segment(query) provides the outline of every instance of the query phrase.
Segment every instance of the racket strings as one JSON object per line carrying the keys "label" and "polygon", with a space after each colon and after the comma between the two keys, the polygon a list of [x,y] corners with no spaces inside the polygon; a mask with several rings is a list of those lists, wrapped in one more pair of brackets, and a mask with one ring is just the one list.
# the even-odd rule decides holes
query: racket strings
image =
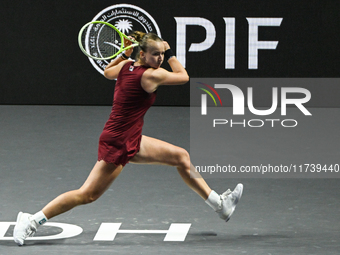
{"label": "racket strings", "polygon": [[88,55],[93,57],[100,58],[109,58],[114,55],[120,50],[121,46],[121,40],[120,36],[117,31],[110,27],[104,24],[90,24],[82,33],[81,39],[83,47]]}
{"label": "racket strings", "polygon": [[113,29],[105,25],[104,25],[98,35],[97,42],[98,51],[100,52],[101,56],[105,58],[113,55],[119,51],[121,47],[121,40],[119,34]]}

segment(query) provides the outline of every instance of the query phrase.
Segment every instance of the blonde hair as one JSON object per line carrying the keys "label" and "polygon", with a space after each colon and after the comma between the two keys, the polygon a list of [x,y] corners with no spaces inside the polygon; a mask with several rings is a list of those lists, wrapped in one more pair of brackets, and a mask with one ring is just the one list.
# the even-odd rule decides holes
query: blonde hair
{"label": "blonde hair", "polygon": [[149,46],[148,43],[149,40],[160,42],[164,41],[156,34],[152,33],[146,33],[148,34],[139,31],[135,31],[131,33],[130,36],[134,37],[137,42],[139,43],[138,50],[136,57],[137,61],[139,58],[139,53],[141,49],[143,52],[147,52]]}

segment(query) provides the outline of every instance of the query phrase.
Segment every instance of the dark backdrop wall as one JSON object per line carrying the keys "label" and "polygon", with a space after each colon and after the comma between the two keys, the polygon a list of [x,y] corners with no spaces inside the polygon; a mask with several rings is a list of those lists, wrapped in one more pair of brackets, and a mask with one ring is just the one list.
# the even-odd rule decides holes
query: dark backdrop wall
{"label": "dark backdrop wall", "polygon": [[[190,1],[174,0],[169,2],[149,0],[126,2],[147,12],[159,27],[162,37],[169,42],[175,53],[179,47],[184,47],[186,69],[191,77],[238,77],[313,78],[339,78],[340,41],[339,1],[310,0],[290,1],[275,0],[265,1],[261,0],[251,1],[240,0]],[[115,82],[106,80],[94,67],[78,48],[77,37],[79,29],[105,8],[122,3],[105,0],[98,1],[90,0],[77,1],[73,0],[45,1],[33,0],[1,1],[0,16],[1,42],[0,104],[57,104],[80,105],[110,105]],[[268,26],[258,27],[258,41],[279,41],[275,50],[258,50],[258,66],[255,70],[248,67],[248,56],[249,24],[247,19],[251,17],[282,18],[280,26]],[[156,105],[189,105],[189,86],[178,86],[160,88]],[[226,69],[226,23],[224,18],[234,18],[235,24],[234,56],[235,68]],[[310,87],[313,97],[320,97],[314,106],[311,100],[311,106],[328,107],[339,107],[339,87],[333,86],[325,93],[312,92],[317,87]],[[216,32],[214,36],[205,27],[195,24],[185,26],[186,34],[179,34],[179,20],[186,17],[193,20],[204,19]],[[189,49],[192,43],[200,44],[211,35],[214,39],[210,46],[203,50],[194,51]],[[185,38],[181,42],[177,42],[178,38]]]}

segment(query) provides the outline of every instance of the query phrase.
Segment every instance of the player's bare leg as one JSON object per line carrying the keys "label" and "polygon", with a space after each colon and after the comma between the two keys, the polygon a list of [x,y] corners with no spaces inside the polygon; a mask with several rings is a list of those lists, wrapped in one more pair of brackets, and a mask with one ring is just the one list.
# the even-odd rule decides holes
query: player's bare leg
{"label": "player's bare leg", "polygon": [[70,191],[60,195],[44,207],[43,210],[33,215],[21,212],[18,214],[17,221],[13,234],[15,242],[19,245],[23,245],[26,238],[34,235],[38,227],[43,224],[49,219],[65,212],[77,206],[90,203],[96,200],[109,188],[112,183],[119,175],[123,168],[122,166],[116,166],[113,164],[108,164],[103,161],[98,161],[95,165],[87,179],[81,188],[76,190]]}
{"label": "player's bare leg", "polygon": [[207,204],[215,210],[223,220],[228,221],[233,213],[238,202],[242,195],[243,189],[243,184],[238,184],[232,193],[229,189],[221,195],[212,190],[201,176],[195,169],[190,160],[190,157],[187,151],[181,148],[160,140],[151,137],[143,136],[142,138],[140,150],[131,161],[132,163],[153,164],[163,164],[173,166],[175,166],[182,178],[189,187],[203,198]]}
{"label": "player's bare leg", "polygon": [[166,142],[153,138],[145,136],[142,136],[140,151],[130,160],[131,163],[146,164],[160,164],[174,166],[176,167],[180,175],[186,184],[199,195],[205,200],[206,200],[211,192],[210,188],[203,178],[197,172],[196,178],[192,178],[191,173],[194,168],[190,161],[190,157],[188,152],[184,149]]}

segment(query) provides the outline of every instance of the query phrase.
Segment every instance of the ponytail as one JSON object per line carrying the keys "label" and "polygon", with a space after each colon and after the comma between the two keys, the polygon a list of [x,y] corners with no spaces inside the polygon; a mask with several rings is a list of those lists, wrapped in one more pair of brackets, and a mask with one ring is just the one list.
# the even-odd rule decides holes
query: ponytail
{"label": "ponytail", "polygon": [[163,41],[159,36],[153,33],[146,33],[148,34],[139,31],[135,31],[131,33],[130,36],[134,37],[137,42],[139,43],[138,50],[136,57],[137,61],[139,58],[139,53],[141,50],[145,52],[147,51],[148,47],[148,42],[149,40],[158,41]]}

